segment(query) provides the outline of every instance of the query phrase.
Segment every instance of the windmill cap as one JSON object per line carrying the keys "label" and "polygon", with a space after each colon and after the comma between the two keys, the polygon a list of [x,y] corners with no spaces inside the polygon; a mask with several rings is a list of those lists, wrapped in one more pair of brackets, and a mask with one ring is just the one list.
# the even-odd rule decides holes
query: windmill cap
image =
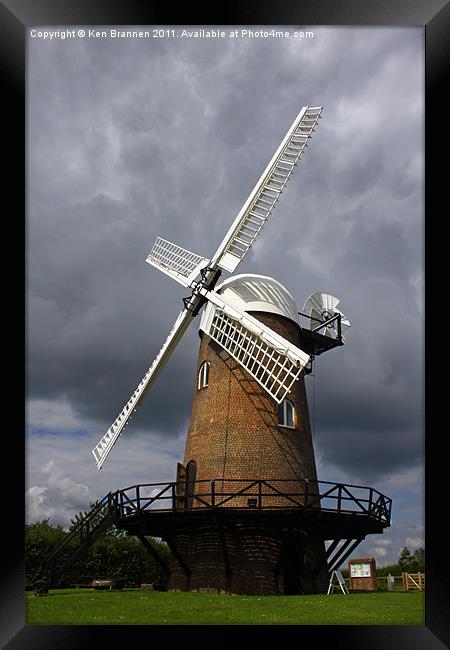
{"label": "windmill cap", "polygon": [[288,318],[298,324],[298,309],[293,297],[287,289],[277,281],[271,277],[253,274],[240,274],[229,278],[216,287],[216,292],[223,295],[225,299],[231,302],[244,311],[249,312],[268,312],[274,314],[278,314]]}

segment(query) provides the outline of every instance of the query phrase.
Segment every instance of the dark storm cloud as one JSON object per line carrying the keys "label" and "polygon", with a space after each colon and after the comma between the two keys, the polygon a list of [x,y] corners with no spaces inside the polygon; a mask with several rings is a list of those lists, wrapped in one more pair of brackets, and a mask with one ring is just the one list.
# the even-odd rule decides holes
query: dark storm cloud
{"label": "dark storm cloud", "polygon": [[[422,55],[419,29],[317,30],[315,41],[303,42],[96,41],[30,42],[28,110],[29,118],[29,399],[69,401],[78,418],[95,422],[100,432],[107,429],[156,355],[182,305],[183,288],[144,262],[157,235],[207,256],[213,253],[303,103],[325,106],[322,121],[302,161],[259,241],[237,271],[273,275],[293,293],[300,307],[312,292],[322,290],[338,295],[353,324],[346,345],[317,360],[317,398],[316,443],[327,462],[374,477],[420,460],[422,427],[422,366],[420,296],[422,236]],[[195,325],[183,340],[126,433],[144,429],[168,436],[177,434],[187,425],[192,397],[198,338]]]}

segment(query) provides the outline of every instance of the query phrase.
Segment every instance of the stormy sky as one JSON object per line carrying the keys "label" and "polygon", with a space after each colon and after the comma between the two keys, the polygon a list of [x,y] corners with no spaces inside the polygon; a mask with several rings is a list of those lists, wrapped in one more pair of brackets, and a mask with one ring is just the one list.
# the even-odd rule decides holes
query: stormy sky
{"label": "stormy sky", "polygon": [[144,261],[158,235],[207,257],[211,257],[302,105],[324,106],[320,124],[262,234],[237,271],[273,276],[288,288],[301,308],[308,295],[320,290],[340,297],[340,307],[353,323],[344,345],[316,359],[314,375],[307,382],[319,479],[371,485],[393,498],[393,525],[381,536],[368,537],[359,550],[375,557],[380,564],[396,559],[401,546],[423,546],[423,179],[424,64],[422,28],[331,28],[310,28],[315,36],[307,39],[235,38],[216,39],[172,38],[121,39],[103,38],[28,38],[27,129],[27,273],[28,277],[27,514],[29,521],[51,516],[51,522],[66,526],[73,514],[109,491],[137,483],[174,480],[177,461],[182,460],[193,392],[199,321],[195,321],[99,473],[90,451],[113,421],[157,353],[189,292]]}

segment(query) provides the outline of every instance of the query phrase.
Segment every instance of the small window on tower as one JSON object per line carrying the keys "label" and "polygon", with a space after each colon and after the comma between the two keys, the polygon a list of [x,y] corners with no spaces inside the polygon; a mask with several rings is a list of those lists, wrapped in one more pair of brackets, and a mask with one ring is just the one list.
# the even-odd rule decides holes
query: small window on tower
{"label": "small window on tower", "polygon": [[208,386],[209,376],[209,371],[210,363],[206,361],[201,366],[199,370],[198,377],[198,390],[199,390]]}
{"label": "small window on tower", "polygon": [[282,426],[290,428],[295,428],[295,411],[293,403],[289,400],[285,399],[278,407],[278,423]]}

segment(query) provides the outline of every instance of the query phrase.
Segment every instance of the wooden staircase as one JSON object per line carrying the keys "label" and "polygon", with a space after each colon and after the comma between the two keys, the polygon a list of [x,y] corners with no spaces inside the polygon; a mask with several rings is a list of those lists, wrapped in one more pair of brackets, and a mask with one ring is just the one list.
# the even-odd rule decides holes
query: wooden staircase
{"label": "wooden staircase", "polygon": [[[119,517],[118,502],[117,498],[118,492],[109,493],[78,521],[76,525],[64,539],[51,551],[42,564],[33,582],[35,595],[44,595],[60,576],[76,561],[85,555],[94,542],[110,528]],[[68,550],[78,537],[79,545],[68,555]]]}

